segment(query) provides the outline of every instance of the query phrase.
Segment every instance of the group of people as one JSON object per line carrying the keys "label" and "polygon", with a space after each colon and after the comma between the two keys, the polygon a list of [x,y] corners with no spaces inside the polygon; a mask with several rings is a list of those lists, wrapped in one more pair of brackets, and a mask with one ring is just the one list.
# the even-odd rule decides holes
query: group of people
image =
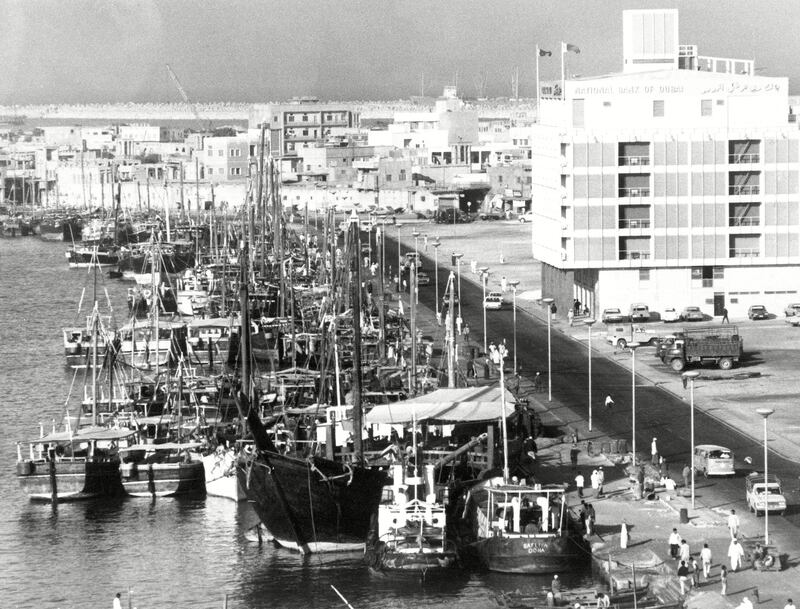
{"label": "group of people", "polygon": [[[562,604],[562,584],[558,574],[555,574],[551,582],[551,588],[547,595],[547,606],[551,607]],[[608,594],[602,591],[595,591],[595,605],[596,609],[607,609],[611,607],[611,600]],[[580,602],[576,601],[571,607],[573,609],[588,609],[588,605],[584,605]]]}
{"label": "group of people", "polygon": [[[605,478],[605,474],[602,466],[600,466],[593,470],[590,476],[590,483],[596,497],[602,497]],[[585,482],[585,477],[579,470],[575,477],[575,482],[577,489],[578,496],[582,498],[584,496]]]}

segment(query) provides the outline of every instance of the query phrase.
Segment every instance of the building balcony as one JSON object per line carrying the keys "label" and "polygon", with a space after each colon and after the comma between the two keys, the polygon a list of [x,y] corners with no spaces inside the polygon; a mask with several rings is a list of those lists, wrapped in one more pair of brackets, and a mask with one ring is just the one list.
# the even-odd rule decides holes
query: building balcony
{"label": "building balcony", "polygon": [[619,188],[618,195],[621,198],[633,198],[650,197],[650,187],[638,187],[636,188]]}
{"label": "building balcony", "polygon": [[650,165],[650,161],[649,156],[641,156],[620,156],[618,159],[619,166],[635,166]]}
{"label": "building balcony", "polygon": [[651,223],[649,219],[619,219],[619,229],[645,229],[650,228]]}
{"label": "building balcony", "polygon": [[760,256],[760,248],[729,248],[729,258],[755,258]]}
{"label": "building balcony", "polygon": [[760,153],[745,153],[743,154],[730,154],[728,160],[729,164],[754,164],[760,162]]}
{"label": "building balcony", "polygon": [[321,123],[318,116],[309,116],[307,120],[295,119],[287,119],[284,123],[285,126],[295,127],[314,126],[319,126]]}
{"label": "building balcony", "polygon": [[760,217],[729,217],[729,226],[734,227],[745,227],[760,226]]}
{"label": "building balcony", "polygon": [[651,255],[650,251],[638,250],[619,250],[619,260],[649,260]]}
{"label": "building balcony", "polygon": [[745,196],[758,195],[760,192],[760,186],[756,184],[757,185],[729,185],[729,195],[736,196]]}

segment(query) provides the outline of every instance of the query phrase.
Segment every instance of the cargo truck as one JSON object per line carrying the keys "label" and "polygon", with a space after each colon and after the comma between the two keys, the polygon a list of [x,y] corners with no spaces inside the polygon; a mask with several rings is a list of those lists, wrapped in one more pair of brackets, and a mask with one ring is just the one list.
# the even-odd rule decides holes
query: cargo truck
{"label": "cargo truck", "polygon": [[677,372],[682,372],[688,363],[702,364],[712,362],[723,370],[731,369],[741,358],[743,350],[743,343],[737,327],[733,325],[714,326],[693,328],[685,328],[677,334],[671,345],[661,351],[661,360]]}

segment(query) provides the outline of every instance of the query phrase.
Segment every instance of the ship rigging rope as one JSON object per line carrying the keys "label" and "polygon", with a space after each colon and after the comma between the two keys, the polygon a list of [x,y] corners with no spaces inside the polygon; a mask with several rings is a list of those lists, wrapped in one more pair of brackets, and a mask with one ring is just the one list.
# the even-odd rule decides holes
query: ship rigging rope
{"label": "ship rigging rope", "polygon": [[347,471],[343,474],[335,476],[327,476],[314,465],[313,461],[309,460],[309,471],[316,471],[320,476],[321,480],[329,484],[330,487],[330,482],[343,478],[348,478],[347,486],[351,486],[354,476],[354,472],[352,468],[349,464],[345,463],[342,464]]}

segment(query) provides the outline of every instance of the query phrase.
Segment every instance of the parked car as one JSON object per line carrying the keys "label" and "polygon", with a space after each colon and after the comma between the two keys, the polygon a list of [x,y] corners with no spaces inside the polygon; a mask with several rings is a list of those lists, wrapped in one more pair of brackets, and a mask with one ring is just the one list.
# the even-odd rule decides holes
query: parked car
{"label": "parked car", "polygon": [[679,321],[680,316],[677,311],[674,307],[666,307],[661,315],[661,320],[666,323],[671,323]]}
{"label": "parked car", "polygon": [[451,208],[438,211],[434,217],[435,222],[442,224],[465,223],[471,222],[473,218],[468,214],[459,210]]}
{"label": "parked car", "polygon": [[527,211],[525,212],[519,216],[519,222],[523,223],[532,222],[533,220],[533,212],[531,211]]}
{"label": "parked car", "polygon": [[479,215],[480,220],[486,221],[501,220],[504,216],[499,212],[495,210],[492,210],[487,212],[481,212]]}
{"label": "parked car", "polygon": [[419,254],[416,252],[407,252],[404,257],[405,258],[404,265],[407,269],[411,267],[412,263],[415,263],[417,269],[421,268],[422,264]]}
{"label": "parked car", "polygon": [[619,308],[607,308],[602,311],[601,321],[606,324],[619,323],[624,322],[624,317]]}
{"label": "parked car", "polygon": [[680,320],[685,322],[689,322],[704,321],[704,315],[699,307],[693,306],[686,306],[682,311],[680,315]]}
{"label": "parked car", "polygon": [[800,316],[800,303],[791,303],[785,307],[784,312],[786,317],[796,316]]}
{"label": "parked car", "polygon": [[768,319],[769,315],[764,305],[751,305],[748,309],[748,318],[751,320],[759,320]]}
{"label": "parked car", "polygon": [[650,315],[649,308],[646,304],[640,303],[633,303],[630,308],[630,319],[632,323],[639,322],[644,322],[649,321]]}
{"label": "parked car", "polygon": [[490,292],[486,297],[484,301],[484,308],[488,310],[500,310],[503,305],[503,297],[501,292]]}
{"label": "parked car", "polygon": [[734,457],[731,450],[723,446],[707,444],[695,445],[693,464],[695,470],[707,477],[716,475],[725,476],[732,476],[735,474],[734,463]]}
{"label": "parked car", "polygon": [[417,284],[420,286],[427,285],[431,285],[431,277],[427,272],[423,271],[418,271],[417,276]]}
{"label": "parked car", "polygon": [[771,474],[767,477],[762,473],[755,472],[750,474],[745,478],[746,496],[748,507],[757,516],[766,512],[777,512],[782,515],[786,509],[787,503],[782,491],[781,480],[776,476]]}
{"label": "parked car", "polygon": [[638,343],[643,345],[654,346],[658,345],[661,337],[656,334],[653,330],[648,330],[646,326],[637,326],[629,325],[609,326],[606,333],[606,341],[620,349],[625,349],[629,343]]}

